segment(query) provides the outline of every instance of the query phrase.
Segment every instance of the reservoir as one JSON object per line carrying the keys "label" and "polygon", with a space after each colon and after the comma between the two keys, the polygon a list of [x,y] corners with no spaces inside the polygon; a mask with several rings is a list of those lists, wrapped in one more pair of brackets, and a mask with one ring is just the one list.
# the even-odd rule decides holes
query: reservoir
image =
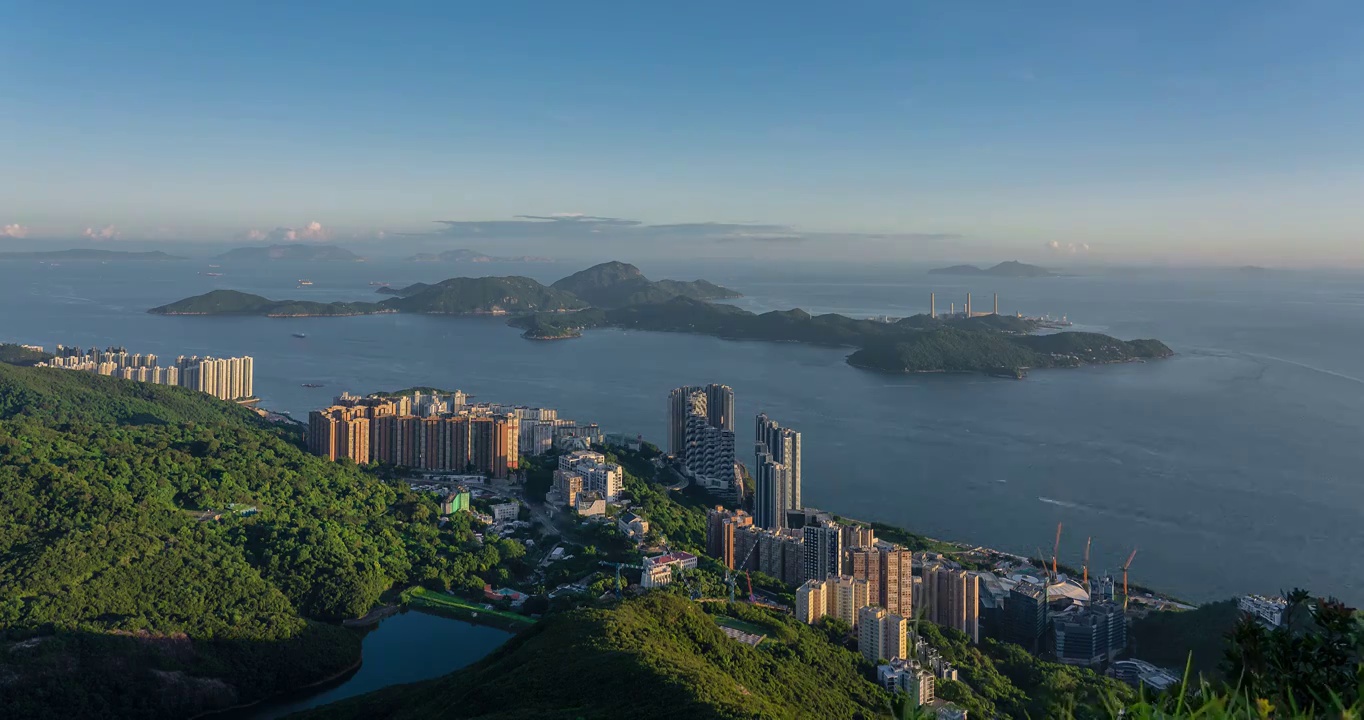
{"label": "reservoir", "polygon": [[314,688],[311,692],[272,700],[230,716],[244,720],[270,720],[360,695],[394,685],[416,682],[444,675],[478,661],[506,642],[513,635],[502,630],[419,612],[410,611],[387,618],[364,637],[362,654],[363,662],[358,671],[328,687]]}

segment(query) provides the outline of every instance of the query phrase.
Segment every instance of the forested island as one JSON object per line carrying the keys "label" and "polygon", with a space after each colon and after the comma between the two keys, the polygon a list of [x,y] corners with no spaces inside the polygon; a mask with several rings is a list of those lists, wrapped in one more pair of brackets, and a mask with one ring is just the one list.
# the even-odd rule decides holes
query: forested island
{"label": "forested island", "polygon": [[728,339],[791,342],[856,349],[847,362],[859,368],[889,372],[974,372],[1021,378],[1031,368],[1053,368],[1165,358],[1174,352],[1157,340],[1124,341],[1101,334],[1066,332],[1035,336],[1040,323],[1026,318],[991,314],[972,317],[918,315],[891,322],[850,318],[836,314],[813,316],[799,309],[758,314],[715,301],[740,296],[736,291],[705,281],[648,280],[635,266],[613,261],[580,271],[547,286],[527,277],[451,278],[435,284],[417,283],[400,288],[382,287],[376,292],[394,296],[377,302],[324,303],[270,299],[234,291],[219,290],[148,310],[153,314],[186,315],[343,316],[391,312],[455,315],[509,315],[509,322],[531,340],[557,340],[577,338],[585,330],[602,327],[709,335]]}
{"label": "forested island", "polygon": [[107,262],[112,261],[159,262],[187,260],[187,258],[159,251],[137,252],[94,249],[68,249],[53,251],[6,252],[0,252],[0,260],[33,260],[66,262],[91,261]]}
{"label": "forested island", "polygon": [[398,310],[373,303],[323,302],[300,300],[271,300],[258,295],[231,290],[214,290],[207,293],[148,310],[150,314],[169,315],[229,316],[234,315],[285,317],[348,316],[393,312]]}

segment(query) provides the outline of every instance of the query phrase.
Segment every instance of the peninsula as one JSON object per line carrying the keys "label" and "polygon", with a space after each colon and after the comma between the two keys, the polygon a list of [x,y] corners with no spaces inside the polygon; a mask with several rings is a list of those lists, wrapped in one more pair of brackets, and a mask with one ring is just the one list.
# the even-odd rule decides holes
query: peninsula
{"label": "peninsula", "polygon": [[10,252],[0,253],[0,260],[33,260],[66,262],[87,261],[132,261],[147,262],[182,261],[188,258],[168,254],[160,251],[136,252],[93,249],[67,249],[54,251]]}
{"label": "peninsula", "polygon": [[1014,261],[1005,261],[986,269],[971,265],[960,265],[930,270],[928,274],[1003,277],[1051,277],[1057,275],[1043,267]]}
{"label": "peninsula", "polygon": [[1022,378],[1032,368],[1053,368],[1165,358],[1174,352],[1157,340],[1126,341],[1100,334],[1068,332],[1035,336],[1041,325],[1037,320],[996,314],[917,315],[890,322],[827,314],[815,316],[798,309],[757,314],[712,300],[738,297],[738,292],[706,281],[649,280],[632,264],[609,262],[581,271],[547,286],[527,277],[451,278],[435,284],[417,283],[401,288],[380,288],[378,292],[395,296],[378,302],[323,303],[269,299],[240,292],[219,290],[151,309],[152,314],[177,315],[343,316],[394,312],[451,315],[503,315],[530,340],[557,340],[577,338],[586,330],[603,327],[706,335],[728,339],[799,343],[854,349],[847,361],[855,367],[892,373],[967,372]]}

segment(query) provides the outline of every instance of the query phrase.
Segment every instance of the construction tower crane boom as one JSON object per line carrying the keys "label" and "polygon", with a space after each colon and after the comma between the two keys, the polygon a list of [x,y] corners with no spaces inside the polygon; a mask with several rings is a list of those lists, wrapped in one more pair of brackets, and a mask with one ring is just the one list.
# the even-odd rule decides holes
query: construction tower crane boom
{"label": "construction tower crane boom", "polygon": [[1087,538],[1087,539],[1083,561],[1083,583],[1087,593],[1089,588],[1088,573],[1088,567],[1092,537]]}
{"label": "construction tower crane boom", "polygon": [[1124,601],[1123,605],[1125,611],[1127,609],[1129,596],[1128,576],[1128,572],[1137,552],[1137,548],[1134,548],[1126,562],[1122,567],[1123,577]]}
{"label": "construction tower crane boom", "polygon": [[605,566],[613,566],[615,569],[616,593],[618,598],[622,596],[623,589],[621,571],[622,568],[628,568],[642,570],[646,569],[642,565],[604,561],[600,561],[600,565]]}
{"label": "construction tower crane boom", "polygon": [[1062,530],[1062,523],[1058,521],[1052,557],[1052,575],[1056,576],[1058,572],[1057,560],[1057,556],[1059,552],[1059,546]]}

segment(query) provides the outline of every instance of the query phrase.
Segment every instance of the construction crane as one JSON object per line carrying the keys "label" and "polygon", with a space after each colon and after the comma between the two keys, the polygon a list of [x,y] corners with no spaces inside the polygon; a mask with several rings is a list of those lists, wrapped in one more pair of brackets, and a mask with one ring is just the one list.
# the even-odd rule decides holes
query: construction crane
{"label": "construction crane", "polygon": [[1052,557],[1052,575],[1056,576],[1058,572],[1057,560],[1057,556],[1059,552],[1059,546],[1062,530],[1062,523],[1058,521]]}
{"label": "construction crane", "polygon": [[601,566],[615,567],[616,593],[619,599],[622,595],[622,579],[621,572],[622,568],[626,568],[637,569],[642,571],[646,568],[640,565],[625,563],[621,563],[605,561],[600,561]]}
{"label": "construction crane", "polygon": [[1134,548],[1126,562],[1122,567],[1123,577],[1124,599],[1123,607],[1125,612],[1127,609],[1129,596],[1128,577],[1128,572],[1137,552],[1137,548]]}
{"label": "construction crane", "polygon": [[1092,537],[1087,538],[1082,568],[1083,576],[1083,583],[1087,593],[1089,589],[1088,572],[1088,566],[1092,541]]}
{"label": "construction crane", "polygon": [[[753,553],[758,547],[758,543],[753,543],[747,552],[739,562],[734,564],[735,570],[739,567],[745,567],[743,574],[749,574],[746,568]],[[734,601],[734,575],[727,566],[724,570],[724,584],[730,586],[730,602]],[[753,600],[753,578],[749,577],[749,600],[751,604]]]}

